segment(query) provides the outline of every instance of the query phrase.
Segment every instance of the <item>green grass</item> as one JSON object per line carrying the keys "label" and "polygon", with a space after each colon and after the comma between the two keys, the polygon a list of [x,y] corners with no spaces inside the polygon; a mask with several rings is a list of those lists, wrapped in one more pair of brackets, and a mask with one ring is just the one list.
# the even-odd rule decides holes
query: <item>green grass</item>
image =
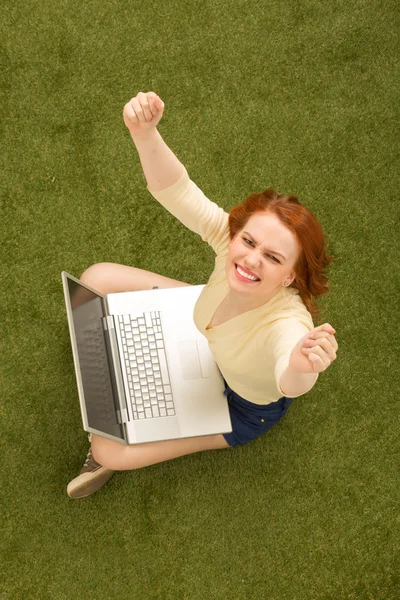
{"label": "green grass", "polygon": [[[399,121],[398,10],[394,0],[275,2],[212,0],[190,2],[42,1],[4,3],[2,14],[2,121],[1,286],[2,546],[1,600],[159,599],[394,600],[400,597],[398,333],[399,146],[395,131]],[[334,261],[330,271],[331,292],[322,302],[321,323],[328,321],[337,329],[338,357],[310,393],[296,400],[285,418],[265,436],[236,450],[199,453],[138,471],[118,473],[99,493],[78,502],[66,497],[66,484],[80,471],[89,444],[82,428],[61,280],[62,269],[78,277],[92,263],[107,261],[137,266],[195,284],[206,282],[213,268],[213,251],[169,214],[148,194],[138,155],[121,118],[124,104],[140,91],[156,91],[167,105],[158,129],[199,187],[226,211],[253,192],[273,187],[280,193],[296,194],[321,220]]]}

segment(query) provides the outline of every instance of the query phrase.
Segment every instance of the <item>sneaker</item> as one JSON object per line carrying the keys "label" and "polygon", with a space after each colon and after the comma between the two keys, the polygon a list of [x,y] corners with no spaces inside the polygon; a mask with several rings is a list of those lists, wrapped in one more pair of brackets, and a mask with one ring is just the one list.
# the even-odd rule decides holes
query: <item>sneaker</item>
{"label": "sneaker", "polygon": [[79,475],[70,482],[67,487],[67,492],[68,496],[75,499],[89,496],[101,487],[111,478],[115,471],[106,468],[97,463],[93,457],[90,447],[83,467]]}

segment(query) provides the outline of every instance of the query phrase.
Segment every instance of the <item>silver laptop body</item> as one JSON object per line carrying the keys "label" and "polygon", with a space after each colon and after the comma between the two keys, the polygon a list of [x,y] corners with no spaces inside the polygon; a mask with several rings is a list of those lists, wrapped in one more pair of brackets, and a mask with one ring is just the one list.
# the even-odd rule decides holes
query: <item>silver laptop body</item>
{"label": "silver laptop body", "polygon": [[232,431],[227,399],[223,394],[225,387],[222,376],[208,346],[207,340],[197,329],[193,320],[193,309],[204,285],[109,294],[105,296],[64,271],[62,277],[70,335],[84,430],[126,444],[131,444],[225,433]]}

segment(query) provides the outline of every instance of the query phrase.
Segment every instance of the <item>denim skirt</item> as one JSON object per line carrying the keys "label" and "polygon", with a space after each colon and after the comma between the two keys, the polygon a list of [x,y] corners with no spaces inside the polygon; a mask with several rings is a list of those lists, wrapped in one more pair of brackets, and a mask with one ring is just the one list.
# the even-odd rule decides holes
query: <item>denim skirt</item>
{"label": "denim skirt", "polygon": [[232,433],[222,434],[230,447],[242,445],[252,441],[273,427],[286,413],[294,399],[283,396],[278,401],[265,405],[259,405],[246,400],[240,396],[230,388],[224,378],[225,386],[224,395],[227,397],[232,425]]}

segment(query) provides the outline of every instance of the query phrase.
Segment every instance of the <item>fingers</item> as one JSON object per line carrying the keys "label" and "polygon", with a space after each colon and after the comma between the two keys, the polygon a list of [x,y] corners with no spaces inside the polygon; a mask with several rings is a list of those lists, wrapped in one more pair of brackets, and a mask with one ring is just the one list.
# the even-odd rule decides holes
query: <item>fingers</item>
{"label": "fingers", "polygon": [[139,122],[143,123],[152,119],[151,113],[149,109],[149,105],[145,94],[139,93],[136,97],[131,100],[131,106],[133,110],[134,115]]}
{"label": "fingers", "polygon": [[318,349],[316,351],[309,354],[308,359],[311,361],[314,373],[315,372],[321,372],[327,369],[331,363],[326,354],[324,354],[320,355]]}
{"label": "fingers", "polygon": [[333,361],[335,359],[330,355],[320,346],[315,346],[308,349],[303,349],[303,352],[311,362],[313,366],[313,371],[318,372],[325,371]]}
{"label": "fingers", "polygon": [[159,99],[157,95],[153,92],[143,93],[144,92],[139,92],[136,97],[132,98],[128,105],[128,117],[135,123],[141,122],[142,123],[149,122],[158,114],[159,110],[156,103]]}
{"label": "fingers", "polygon": [[330,334],[325,331],[320,331],[318,332],[312,332],[309,337],[305,342],[305,347],[310,347],[318,343],[320,340],[325,339],[329,341],[333,348],[336,353],[338,349],[338,344],[334,336]]}
{"label": "fingers", "polygon": [[323,352],[328,356],[331,362],[336,359],[336,350],[334,346],[330,340],[326,338],[320,338],[317,340],[310,340],[305,343],[303,349],[305,354],[316,353],[321,356]]}
{"label": "fingers", "polygon": [[326,323],[320,326],[319,326],[313,330],[314,332],[323,331],[327,331],[328,333],[335,334],[336,332],[336,330],[328,323]]}

